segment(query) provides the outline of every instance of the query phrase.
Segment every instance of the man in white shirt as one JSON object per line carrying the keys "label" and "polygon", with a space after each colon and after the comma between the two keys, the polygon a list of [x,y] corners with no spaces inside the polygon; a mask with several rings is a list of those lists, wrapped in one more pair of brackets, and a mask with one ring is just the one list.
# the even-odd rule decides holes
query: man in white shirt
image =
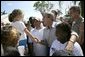
{"label": "man in white shirt", "polygon": [[47,55],[49,55],[49,51],[52,43],[56,38],[55,33],[55,29],[56,28],[52,27],[53,21],[53,15],[50,13],[45,13],[45,16],[43,18],[43,23],[45,26],[44,30],[43,31],[43,38],[44,38],[41,42],[46,45],[47,49],[46,51]]}

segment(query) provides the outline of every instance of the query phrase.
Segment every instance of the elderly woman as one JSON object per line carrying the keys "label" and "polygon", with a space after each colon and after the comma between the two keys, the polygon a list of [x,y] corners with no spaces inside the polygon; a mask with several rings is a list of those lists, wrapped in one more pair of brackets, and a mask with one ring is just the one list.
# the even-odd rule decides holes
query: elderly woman
{"label": "elderly woman", "polygon": [[16,48],[18,42],[19,36],[20,36],[18,32],[14,27],[10,26],[6,26],[2,28],[4,29],[1,30],[1,41],[3,52],[4,52],[2,56],[19,56],[19,54]]}

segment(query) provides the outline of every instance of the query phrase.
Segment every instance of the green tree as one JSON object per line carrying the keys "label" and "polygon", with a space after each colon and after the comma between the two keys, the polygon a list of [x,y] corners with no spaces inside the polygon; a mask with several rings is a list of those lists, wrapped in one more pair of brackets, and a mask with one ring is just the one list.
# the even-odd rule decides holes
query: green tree
{"label": "green tree", "polygon": [[51,10],[53,6],[53,4],[48,1],[38,1],[34,3],[33,7],[35,7],[35,10],[40,11],[40,12],[42,15],[43,17],[44,15],[44,13]]}

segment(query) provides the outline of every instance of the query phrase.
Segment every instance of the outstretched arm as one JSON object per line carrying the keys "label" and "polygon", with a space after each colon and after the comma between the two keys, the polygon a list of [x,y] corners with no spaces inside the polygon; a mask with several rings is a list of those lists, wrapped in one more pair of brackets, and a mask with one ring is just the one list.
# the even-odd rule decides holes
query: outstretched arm
{"label": "outstretched arm", "polygon": [[28,38],[31,38],[33,42],[37,42],[36,43],[40,41],[41,40],[39,40],[31,34],[27,28],[24,29],[25,33],[30,37]]}

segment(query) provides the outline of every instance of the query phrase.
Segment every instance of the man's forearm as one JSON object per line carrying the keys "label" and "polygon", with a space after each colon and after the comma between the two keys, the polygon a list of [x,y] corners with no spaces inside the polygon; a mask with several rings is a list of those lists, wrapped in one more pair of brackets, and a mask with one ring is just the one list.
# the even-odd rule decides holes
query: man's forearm
{"label": "man's forearm", "polygon": [[76,43],[77,37],[77,36],[73,34],[72,33],[70,40],[71,41],[74,43],[75,41]]}

